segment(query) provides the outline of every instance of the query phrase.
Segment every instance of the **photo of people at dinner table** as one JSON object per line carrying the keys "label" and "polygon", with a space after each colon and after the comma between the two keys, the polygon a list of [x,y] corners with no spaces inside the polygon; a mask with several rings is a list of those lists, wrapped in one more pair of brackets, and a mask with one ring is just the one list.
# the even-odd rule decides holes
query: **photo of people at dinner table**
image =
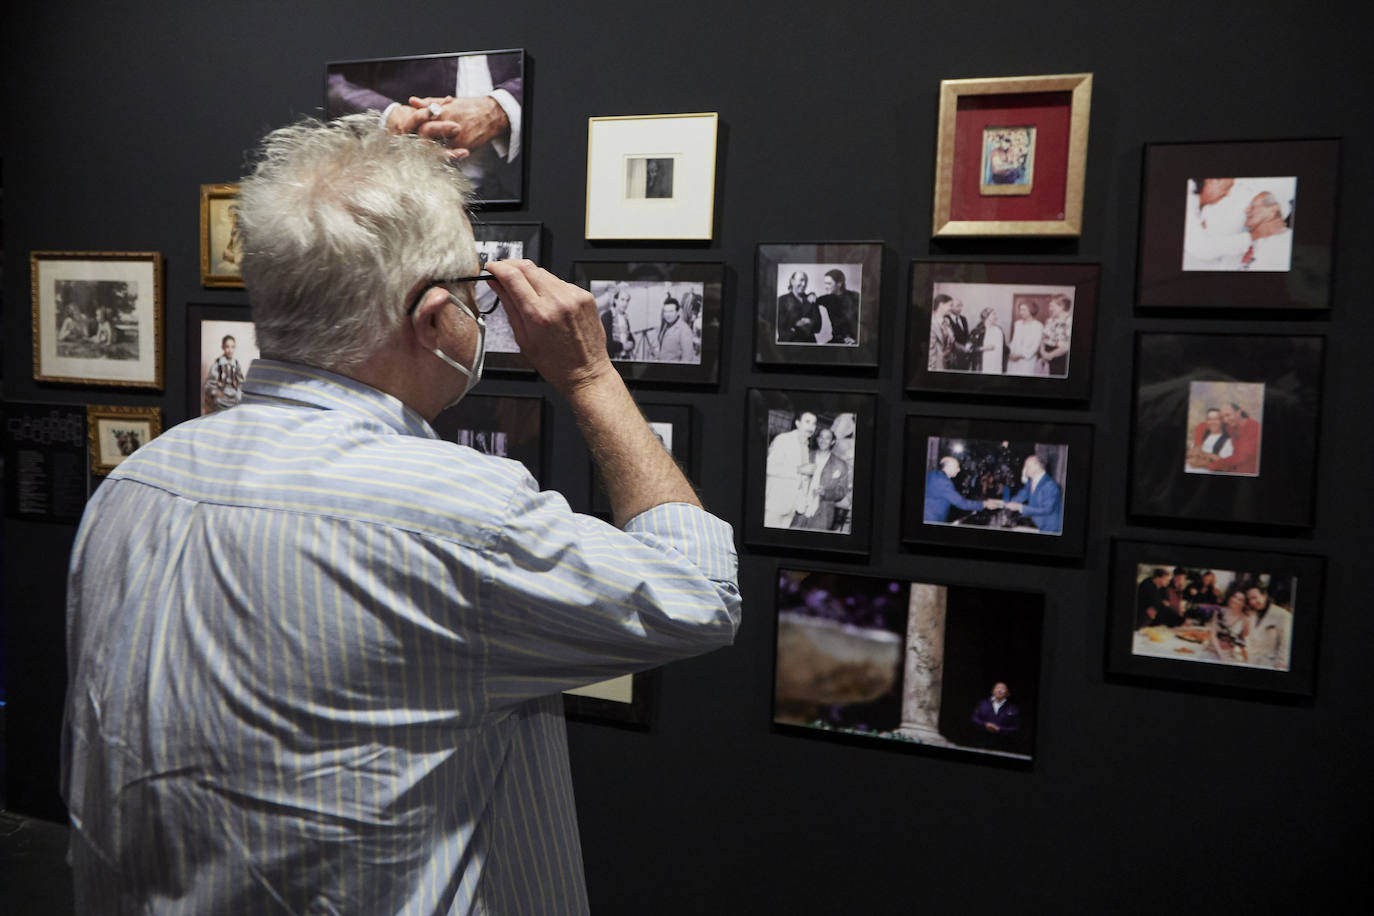
{"label": "photo of people at dinner table", "polygon": [[1188,567],[1180,565],[1141,563],[1136,566],[1135,620],[1132,654],[1218,664],[1289,670],[1297,578],[1291,575]]}

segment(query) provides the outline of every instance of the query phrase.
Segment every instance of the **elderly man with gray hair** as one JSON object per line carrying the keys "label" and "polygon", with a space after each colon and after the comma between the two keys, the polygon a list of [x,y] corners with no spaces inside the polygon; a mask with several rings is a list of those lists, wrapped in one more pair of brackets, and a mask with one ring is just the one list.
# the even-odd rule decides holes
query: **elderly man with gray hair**
{"label": "elderly man with gray hair", "polygon": [[[249,367],[239,407],[182,424],[127,458],[91,499],[71,559],[68,612],[69,683],[62,766],[79,912],[586,913],[587,907],[560,691],[729,645],[741,617],[732,529],[708,513],[642,418],[609,360],[593,297],[523,260],[480,265],[467,215],[468,183],[433,141],[384,131],[362,114],[326,124],[308,121],[270,133],[240,196],[245,276],[262,357]],[[566,399],[609,486],[615,525],[573,513],[559,494],[540,491],[522,465],[438,439],[430,423],[480,379],[485,334],[473,287],[487,282],[504,303],[522,352]]]}

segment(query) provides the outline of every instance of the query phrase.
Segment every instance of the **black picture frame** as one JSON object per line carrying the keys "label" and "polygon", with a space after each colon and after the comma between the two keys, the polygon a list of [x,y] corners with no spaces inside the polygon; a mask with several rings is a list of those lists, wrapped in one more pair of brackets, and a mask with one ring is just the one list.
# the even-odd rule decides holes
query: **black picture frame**
{"label": "black picture frame", "polygon": [[[1325,339],[1315,335],[1251,335],[1137,332],[1135,343],[1135,377],[1129,480],[1129,510],[1133,516],[1189,520],[1194,523],[1257,525],[1297,528],[1313,525],[1317,446]],[[1234,438],[1232,452],[1220,471],[1188,471],[1189,449],[1207,415],[1196,411],[1212,405],[1224,410],[1232,400],[1251,413],[1258,395],[1263,416],[1247,418],[1259,443],[1253,471],[1241,461],[1242,441]]]}
{"label": "black picture frame", "polygon": [[618,678],[581,687],[582,693],[563,692],[564,713],[569,719],[647,731],[652,725],[654,704],[659,677],[657,669],[622,676],[628,679],[629,700],[620,697],[626,682]]}
{"label": "black picture frame", "polygon": [[[1326,560],[1321,556],[1198,545],[1113,539],[1110,606],[1106,655],[1106,673],[1128,679],[1222,691],[1265,693],[1313,697],[1316,685],[1319,629],[1323,611]],[[1148,623],[1141,627],[1141,590],[1157,568],[1169,575],[1186,569],[1185,588],[1192,588],[1204,572],[1211,572],[1224,597],[1220,607],[1197,603],[1184,624],[1170,627]],[[1255,621],[1242,624],[1236,641],[1204,635],[1223,607],[1231,589],[1219,583],[1232,574],[1231,585],[1245,585],[1249,580],[1264,585],[1269,600],[1286,614],[1257,614]],[[1254,651],[1262,629],[1281,638],[1264,638],[1265,664],[1252,663],[1246,649]],[[1273,666],[1286,654],[1287,670]]]}
{"label": "black picture frame", "polygon": [[[905,386],[909,392],[976,395],[1003,398],[1030,398],[1082,402],[1090,399],[1095,351],[1095,331],[1100,265],[1085,263],[1019,263],[915,260],[911,262]],[[1016,339],[1018,351],[1023,349],[1014,318],[1023,301],[1043,329],[1049,310],[1048,302],[1058,296],[1068,297],[1070,307],[1066,316],[1070,322],[1069,351],[1050,362],[1034,357],[1012,361],[1011,342]],[[944,349],[932,356],[932,318],[936,296],[951,296],[961,303],[966,335],[974,339],[964,342],[975,350],[966,357],[967,368],[945,368]],[[979,333],[983,312],[990,310],[996,318],[1004,344],[994,356],[998,372],[982,372],[990,355],[976,353],[978,339],[987,342],[992,330]],[[931,368],[938,359],[941,368]],[[951,343],[956,332],[948,332]]]}
{"label": "black picture frame", "polygon": [[[494,97],[503,110],[513,104],[519,111],[518,139],[505,132],[502,153],[494,142],[475,149],[470,157],[456,164],[472,179],[476,206],[517,206],[523,202],[527,171],[525,151],[529,148],[530,93],[526,84],[527,63],[524,49],[514,48],[366,59],[332,61],[325,64],[324,109],[326,119],[372,110],[383,112],[392,101],[405,106],[410,96],[443,98]],[[470,93],[459,93],[459,58],[488,57],[488,83],[474,87]]]}
{"label": "black picture frame", "polygon": [[[755,363],[765,366],[826,366],[867,368],[879,366],[879,349],[883,243],[879,241],[857,242],[811,242],[758,244],[756,260]],[[796,330],[796,323],[782,319],[787,299],[795,300],[789,279],[799,272],[807,278],[807,303],[793,308],[814,308],[815,316],[802,316],[796,320],[821,321],[819,327]],[[826,294],[824,290],[836,271],[843,275],[844,289]],[[858,313],[839,319],[830,311],[847,312],[852,309]],[[812,335],[816,340],[800,339]]]}
{"label": "black picture frame", "polygon": [[[572,264],[573,282],[594,293],[607,330],[608,348],[615,366],[627,382],[670,383],[708,386],[718,383],[720,370],[725,264],[717,262],[666,262],[576,261]],[[664,303],[669,296],[679,303],[679,322],[686,322],[685,330],[690,331],[692,355],[684,361],[659,361],[646,355],[661,345],[655,330],[660,323]],[[634,343],[633,356],[624,357],[612,331],[611,302],[623,284],[630,297],[626,310]],[[665,338],[678,353],[688,346],[686,336],[674,335]],[[699,310],[691,303],[694,295],[701,298]]]}
{"label": "black picture frame", "polygon": [[[474,219],[472,226],[475,241],[483,264],[490,260],[504,260],[508,258],[524,258],[543,266],[543,222],[488,222]],[[534,367],[519,350],[502,304],[497,304],[494,310],[486,315],[486,344],[484,370],[514,373],[534,373]],[[487,309],[496,298],[494,291],[484,282],[475,285],[479,310]]]}
{"label": "black picture frame", "polygon": [[[1144,147],[1141,224],[1137,276],[1137,306],[1146,309],[1259,309],[1324,310],[1330,307],[1337,193],[1339,188],[1340,141],[1335,138],[1206,143],[1150,143]],[[1192,205],[1201,203],[1190,187],[1202,188],[1206,177],[1231,176],[1238,182],[1225,196],[1237,195],[1236,202],[1223,204],[1227,217],[1224,227],[1206,227],[1216,237],[1233,235],[1235,209],[1264,188],[1262,178],[1297,179],[1291,209],[1285,217],[1291,227],[1288,237],[1289,269],[1263,269],[1274,264],[1272,258],[1240,253],[1217,254],[1212,263],[1223,269],[1203,269],[1207,263],[1196,255],[1185,255],[1185,226],[1189,223]],[[1215,246],[1233,245],[1220,238],[1205,243]],[[1203,241],[1209,238],[1194,229],[1194,237]],[[1238,267],[1247,258],[1250,270]]]}
{"label": "black picture frame", "polygon": [[[905,545],[985,550],[1074,559],[1083,555],[1089,515],[1093,431],[1090,426],[1079,424],[912,415],[906,417],[901,539]],[[1052,498],[1041,507],[1049,512],[1023,513],[1006,508],[966,510],[940,499],[940,490],[927,495],[930,485],[945,486],[931,475],[942,474],[962,498],[974,501],[1018,496],[1029,484],[1019,478],[1031,453],[1044,463],[1045,475],[1022,504],[1029,506],[1048,478],[1056,488],[1042,491]],[[961,463],[953,479],[945,472],[944,458],[952,457]]]}
{"label": "black picture frame", "polygon": [[[693,409],[690,405],[640,402],[638,406],[645,419],[664,442],[669,452],[690,480],[694,480],[696,464],[693,437]],[[612,507],[596,466],[591,464],[589,504],[591,513],[607,519],[612,516]]]}
{"label": "black picture frame", "polygon": [[[1045,719],[1041,698],[1045,595],[1039,592],[868,570],[787,562],[776,569],[772,729],[780,733],[1023,769],[1033,766],[1039,723]],[[984,705],[998,683],[1008,688],[1012,709]]]}
{"label": "black picture frame", "polygon": [[[869,553],[871,540],[877,396],[866,392],[789,389],[749,389],[744,499],[745,541],[752,545],[798,550],[859,554]],[[789,465],[781,449],[789,448],[799,460],[797,437],[780,441],[781,433],[794,434],[808,413],[815,418],[815,432],[838,425],[834,450],[849,473],[832,478],[830,461],[818,469],[812,468],[809,479],[801,470],[790,474],[768,474],[770,461]],[[824,528],[791,527],[806,523],[796,520],[804,486],[817,495],[801,508],[812,509],[810,522]],[[823,493],[846,489],[844,478],[848,477],[847,495],[837,500],[821,498]],[[807,441],[808,458],[814,460],[814,448]],[[791,516],[786,527],[778,520]]]}
{"label": "black picture frame", "polygon": [[185,364],[186,368],[186,403],[185,418],[190,419],[214,412],[214,397],[206,384],[216,358],[222,354],[220,348],[224,335],[231,334],[235,337],[236,347],[234,355],[244,376],[253,360],[261,355],[256,344],[250,307],[246,306],[189,303],[187,307]]}
{"label": "black picture frame", "polygon": [[[441,412],[432,423],[432,427],[441,438],[482,451],[519,461],[524,464],[536,481],[543,482],[544,450],[545,400],[542,396],[501,394],[489,395],[469,394],[458,404]],[[504,440],[489,435],[502,434]],[[489,434],[487,438],[479,437],[478,433]]]}

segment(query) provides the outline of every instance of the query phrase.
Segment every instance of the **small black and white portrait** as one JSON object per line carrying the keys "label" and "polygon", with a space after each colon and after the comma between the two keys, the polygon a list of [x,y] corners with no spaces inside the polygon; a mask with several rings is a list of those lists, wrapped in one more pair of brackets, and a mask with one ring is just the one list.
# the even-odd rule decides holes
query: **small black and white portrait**
{"label": "small black and white portrait", "polygon": [[672,199],[674,190],[674,169],[675,159],[671,157],[655,157],[634,156],[626,158],[626,199]]}
{"label": "small black and white portrait", "polygon": [[768,414],[768,440],[763,525],[770,528],[792,528],[840,534],[850,534],[853,499],[856,420],[854,413],[829,413],[807,410],[769,409]]}
{"label": "small black and white portrait", "polygon": [[862,277],[863,264],[859,263],[836,264],[798,263],[780,263],[777,267],[777,305],[775,331],[775,343],[787,345],[857,346],[859,341]]}

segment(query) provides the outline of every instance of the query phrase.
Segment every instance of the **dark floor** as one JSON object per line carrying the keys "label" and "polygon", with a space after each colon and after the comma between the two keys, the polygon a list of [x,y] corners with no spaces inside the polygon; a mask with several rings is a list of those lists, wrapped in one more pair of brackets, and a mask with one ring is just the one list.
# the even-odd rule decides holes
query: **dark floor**
{"label": "dark floor", "polygon": [[4,705],[0,703],[0,914],[7,916],[36,916],[50,914],[69,914],[75,911],[70,873],[66,861],[67,825],[28,817],[5,810],[4,785]]}

